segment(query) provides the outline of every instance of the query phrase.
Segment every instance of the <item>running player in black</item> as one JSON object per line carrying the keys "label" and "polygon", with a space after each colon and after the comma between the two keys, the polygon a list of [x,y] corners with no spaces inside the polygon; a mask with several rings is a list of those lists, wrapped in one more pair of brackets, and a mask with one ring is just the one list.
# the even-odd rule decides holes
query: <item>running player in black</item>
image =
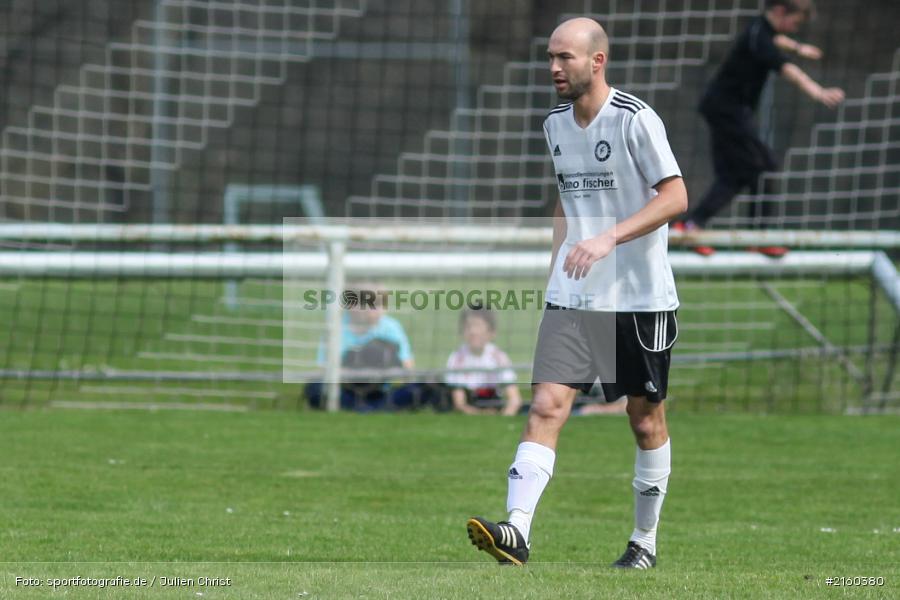
{"label": "running player in black", "polygon": [[[844,92],[838,88],[824,88],[809,77],[801,68],[789,61],[786,52],[806,59],[819,60],[823,52],[815,46],[798,42],[786,35],[796,33],[813,12],[813,0],[766,0],[765,12],[754,19],[738,38],[725,61],[709,84],[702,98],[699,109],[710,130],[715,181],[702,199],[682,223],[677,223],[673,228],[688,233],[700,230],[710,218],[730,203],[737,194],[747,187],[756,195],[760,174],[778,169],[772,150],[761,140],[754,123],[754,114],[770,71],[777,73],[795,85],[813,100],[833,109],[844,100]],[[771,218],[772,206],[770,202],[760,202],[752,208],[761,225]],[[761,253],[778,258],[788,251],[782,247],[773,246],[758,248]],[[702,255],[710,255],[715,251],[709,246],[699,246],[694,250]]]}

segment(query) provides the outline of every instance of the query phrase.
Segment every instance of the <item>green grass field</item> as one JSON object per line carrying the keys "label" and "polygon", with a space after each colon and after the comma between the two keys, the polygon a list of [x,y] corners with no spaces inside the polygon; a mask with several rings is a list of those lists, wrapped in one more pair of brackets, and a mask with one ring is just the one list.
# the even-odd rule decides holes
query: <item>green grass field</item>
{"label": "green grass field", "polygon": [[[0,420],[0,487],[0,598],[237,598],[241,599],[446,598],[762,598],[897,597],[900,584],[900,464],[897,459],[898,417],[672,415],[673,471],[660,530],[658,569],[647,573],[619,573],[605,566],[621,552],[631,528],[631,476],[634,446],[622,417],[574,417],[564,429],[555,475],[539,507],[532,535],[532,561],[523,569],[501,568],[470,546],[463,527],[468,516],[503,517],[507,469],[521,431],[522,419],[426,414],[333,415],[271,411],[218,415],[191,411],[50,411],[4,411]],[[48,588],[48,577],[157,577],[152,588]],[[826,577],[883,576],[884,587],[836,589],[825,585]],[[231,587],[198,587],[200,577],[231,578]],[[195,587],[161,586],[162,578],[193,578]],[[16,577],[40,578],[42,587],[16,586]]]}

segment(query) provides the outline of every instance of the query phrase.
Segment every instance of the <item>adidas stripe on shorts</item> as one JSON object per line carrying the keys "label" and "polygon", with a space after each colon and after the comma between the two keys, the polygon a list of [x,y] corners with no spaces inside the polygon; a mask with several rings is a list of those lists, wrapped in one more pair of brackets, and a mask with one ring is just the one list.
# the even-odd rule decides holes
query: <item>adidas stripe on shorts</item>
{"label": "adidas stripe on shorts", "polygon": [[646,397],[650,402],[659,402],[666,398],[671,351],[678,334],[676,311],[650,312],[601,312],[562,308],[548,303],[540,325],[533,364],[532,383],[558,383],[587,392],[598,377],[607,401],[612,402],[625,395]]}

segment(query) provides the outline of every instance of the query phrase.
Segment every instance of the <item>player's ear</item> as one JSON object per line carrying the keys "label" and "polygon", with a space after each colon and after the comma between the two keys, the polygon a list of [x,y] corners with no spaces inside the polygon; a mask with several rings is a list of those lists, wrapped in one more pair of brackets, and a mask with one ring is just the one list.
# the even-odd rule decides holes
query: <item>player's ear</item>
{"label": "player's ear", "polygon": [[601,51],[593,53],[592,61],[592,65],[594,72],[606,65],[607,57],[605,53]]}

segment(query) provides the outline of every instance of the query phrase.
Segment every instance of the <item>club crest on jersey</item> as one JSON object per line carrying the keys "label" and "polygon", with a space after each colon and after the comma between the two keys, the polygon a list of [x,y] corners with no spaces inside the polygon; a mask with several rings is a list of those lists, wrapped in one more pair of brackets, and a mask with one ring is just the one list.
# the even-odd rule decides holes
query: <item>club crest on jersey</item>
{"label": "club crest on jersey", "polygon": [[610,157],[611,153],[611,145],[606,141],[602,140],[597,143],[594,152],[595,158],[600,162],[604,162]]}

